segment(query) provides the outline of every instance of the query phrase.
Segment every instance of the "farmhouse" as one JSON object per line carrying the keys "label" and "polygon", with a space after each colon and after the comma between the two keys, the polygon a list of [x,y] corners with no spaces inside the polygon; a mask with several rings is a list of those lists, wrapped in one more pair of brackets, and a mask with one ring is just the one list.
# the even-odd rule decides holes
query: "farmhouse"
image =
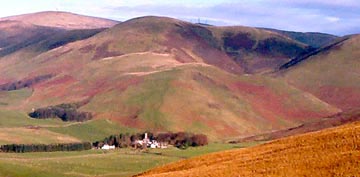
{"label": "farmhouse", "polygon": [[106,150],[115,149],[115,145],[109,146],[111,145],[106,144],[102,146],[101,149]]}
{"label": "farmhouse", "polygon": [[143,140],[136,140],[134,143],[136,148],[137,147],[154,148],[167,148],[167,144],[165,143],[160,143],[155,140],[151,140],[151,142],[149,138],[148,139],[148,135],[149,134],[145,133],[144,138]]}

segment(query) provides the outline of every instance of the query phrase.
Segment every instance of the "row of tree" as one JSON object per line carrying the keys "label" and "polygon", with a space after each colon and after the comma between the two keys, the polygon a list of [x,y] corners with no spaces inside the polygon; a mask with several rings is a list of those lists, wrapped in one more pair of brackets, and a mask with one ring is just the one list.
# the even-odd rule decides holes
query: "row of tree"
{"label": "row of tree", "polygon": [[186,148],[190,146],[196,147],[197,146],[203,146],[208,144],[208,139],[206,135],[202,134],[195,134],[184,132],[173,133],[169,132],[171,133],[163,133],[159,134],[156,136],[156,140],[160,142],[165,142],[169,144],[173,145],[179,148]]}
{"label": "row of tree", "polygon": [[[161,133],[156,135],[152,133],[147,133],[148,137],[150,141],[155,140],[158,142],[165,143],[180,148],[186,148],[190,146],[203,146],[208,144],[208,139],[206,135],[202,134],[195,134],[183,132],[174,133],[170,132],[166,133]],[[135,145],[134,143],[138,140],[143,140],[145,137],[145,133],[138,133],[133,135],[127,134],[112,135],[108,137],[101,141],[97,141],[93,143],[93,146],[97,148],[101,148],[104,144],[107,144],[111,146],[114,145],[115,147],[122,148],[130,147]]]}
{"label": "row of tree", "polygon": [[4,145],[0,146],[0,151],[3,152],[13,152],[17,153],[32,152],[45,152],[64,151],[77,151],[88,150],[92,148],[92,146],[90,142],[83,142],[79,143],[75,143],[57,144],[12,144]]}
{"label": "row of tree", "polygon": [[4,84],[0,85],[0,90],[7,91],[18,90],[26,87],[30,87],[35,84],[39,83],[45,80],[47,80],[53,77],[54,76],[50,74],[48,75],[43,75],[32,78],[29,78],[17,81]]}
{"label": "row of tree", "polygon": [[55,118],[59,118],[64,121],[75,121],[79,122],[88,120],[92,119],[92,114],[89,112],[81,112],[77,111],[77,110],[79,106],[78,104],[61,104],[59,105],[46,107],[44,108],[39,108],[30,113],[29,114],[30,117],[40,119]]}

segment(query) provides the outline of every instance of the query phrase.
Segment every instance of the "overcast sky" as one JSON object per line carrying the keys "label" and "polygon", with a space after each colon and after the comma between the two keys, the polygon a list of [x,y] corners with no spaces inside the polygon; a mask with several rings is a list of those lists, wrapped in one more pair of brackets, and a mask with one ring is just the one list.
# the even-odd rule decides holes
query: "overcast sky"
{"label": "overcast sky", "polygon": [[193,22],[197,22],[199,18],[202,23],[206,23],[214,25],[237,25],[272,28],[295,31],[308,32],[320,32],[341,35],[360,33],[360,0],[181,0],[170,0],[166,1],[154,0],[31,0],[11,0],[1,3],[0,12],[0,17],[22,14],[41,11],[66,11],[81,14],[109,18],[122,21],[136,17],[150,15],[167,16]]}

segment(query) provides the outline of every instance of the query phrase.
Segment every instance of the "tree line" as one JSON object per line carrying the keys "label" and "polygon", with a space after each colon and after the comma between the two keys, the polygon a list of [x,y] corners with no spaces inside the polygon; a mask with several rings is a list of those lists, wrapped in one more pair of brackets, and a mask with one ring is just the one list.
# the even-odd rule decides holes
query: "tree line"
{"label": "tree line", "polygon": [[81,106],[77,103],[73,103],[71,104],[61,104],[53,106],[51,106],[43,108],[39,108],[30,113],[29,114],[30,117],[40,119],[55,118],[59,118],[63,121],[75,121],[79,122],[88,120],[92,119],[92,114],[89,112],[80,112],[76,110]]}
{"label": "tree line", "polygon": [[45,80],[47,80],[53,77],[53,75],[49,74],[47,75],[42,75],[32,78],[25,79],[17,81],[4,84],[0,85],[0,90],[4,91],[8,91],[17,90],[27,87],[31,87],[33,85],[41,82]]}
{"label": "tree line", "polygon": [[32,152],[45,152],[64,151],[77,151],[88,150],[92,148],[92,144],[89,142],[82,142],[80,143],[74,143],[54,144],[9,144],[0,146],[0,151],[3,152],[13,152],[17,153]]}

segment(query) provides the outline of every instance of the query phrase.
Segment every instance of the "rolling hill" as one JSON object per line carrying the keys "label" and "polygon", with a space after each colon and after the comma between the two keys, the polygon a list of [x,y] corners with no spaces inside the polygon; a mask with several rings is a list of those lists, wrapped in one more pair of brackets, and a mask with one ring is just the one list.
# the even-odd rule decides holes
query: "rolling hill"
{"label": "rolling hill", "polygon": [[168,176],[229,176],[325,176],[357,176],[360,172],[359,166],[360,164],[360,150],[359,145],[360,141],[359,134],[360,125],[359,121],[338,127],[325,130],[286,138],[249,148],[221,152],[197,157],[190,159],[177,162],[154,169],[137,176],[151,176],[155,177]]}
{"label": "rolling hill", "polygon": [[307,92],[311,93],[322,100],[344,110],[359,108],[360,104],[360,100],[358,99],[360,96],[360,72],[359,68],[360,64],[360,55],[359,51],[360,45],[360,35],[354,35],[352,36],[345,36],[334,43],[326,46],[312,53],[298,57],[281,67],[279,74],[278,72],[279,77],[284,79],[289,83]]}
{"label": "rolling hill", "polygon": [[111,20],[96,17],[92,17],[65,12],[49,11],[41,12],[29,14],[13,16],[8,17],[0,18],[0,21],[19,21],[24,23],[38,26],[42,26],[51,27],[69,30],[76,29],[89,29],[108,28],[114,26],[119,22]]}
{"label": "rolling hill", "polygon": [[[18,96],[8,97],[8,101],[3,103],[3,109],[9,109],[30,112],[32,108],[38,108],[65,103],[88,102],[80,110],[94,113],[95,119],[109,119],[123,126],[145,130],[162,131],[186,131],[207,133],[211,139],[221,139],[225,137],[246,136],[293,127],[312,119],[317,119],[338,113],[339,109],[324,102],[311,95],[292,86],[283,81],[266,76],[256,75],[244,75],[246,69],[223,50],[222,35],[228,30],[238,37],[243,35],[257,37],[256,43],[248,46],[254,52],[270,52],[272,56],[280,56],[285,49],[292,48],[288,56],[297,54],[298,50],[303,52],[307,46],[270,31],[247,28],[206,27],[164,17],[142,17],[127,21],[92,35],[85,35],[84,39],[65,42],[55,43],[62,37],[55,37],[20,49],[15,52],[0,58],[0,87],[8,91],[3,91],[4,95],[19,93],[24,89],[30,88],[30,93],[20,97],[20,101],[10,99]],[[236,44],[239,50],[243,50],[242,43]],[[260,48],[271,44],[272,49]]]}

